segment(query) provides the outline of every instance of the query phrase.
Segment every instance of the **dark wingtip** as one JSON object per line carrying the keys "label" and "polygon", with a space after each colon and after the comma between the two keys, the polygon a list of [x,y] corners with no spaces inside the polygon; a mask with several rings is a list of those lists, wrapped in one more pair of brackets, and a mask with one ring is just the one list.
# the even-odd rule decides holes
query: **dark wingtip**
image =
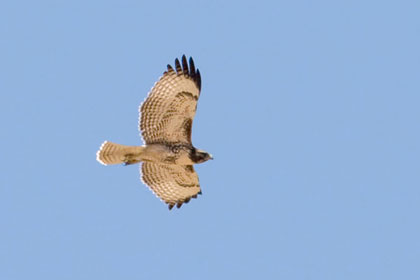
{"label": "dark wingtip", "polygon": [[195,68],[195,65],[192,57],[190,57],[188,61],[184,53],[181,58],[181,62],[177,57],[175,60],[175,71],[169,63],[167,66],[167,73],[176,72],[178,76],[179,75],[183,74],[184,75],[191,78],[194,82],[199,90],[201,91],[201,76],[199,70]]}
{"label": "dark wingtip", "polygon": [[194,62],[191,56],[189,59],[190,70],[189,75],[192,77],[196,77],[194,76],[196,75]]}
{"label": "dark wingtip", "polygon": [[182,69],[180,63],[180,62],[177,57],[175,60],[175,66],[177,73],[177,74],[181,74],[182,73]]}
{"label": "dark wingtip", "polygon": [[183,71],[184,75],[189,76],[189,69],[187,60],[185,55],[183,55],[182,58],[182,63]]}
{"label": "dark wingtip", "polygon": [[174,206],[174,204],[168,204],[168,209],[171,210],[172,210],[172,209]]}
{"label": "dark wingtip", "polygon": [[201,90],[201,76],[199,71],[197,68],[196,73],[195,82],[199,90]]}
{"label": "dark wingtip", "polygon": [[202,191],[201,190],[197,193],[200,195],[202,195]]}
{"label": "dark wingtip", "polygon": [[182,206],[183,202],[178,202],[176,206],[178,207],[176,208],[180,208]]}

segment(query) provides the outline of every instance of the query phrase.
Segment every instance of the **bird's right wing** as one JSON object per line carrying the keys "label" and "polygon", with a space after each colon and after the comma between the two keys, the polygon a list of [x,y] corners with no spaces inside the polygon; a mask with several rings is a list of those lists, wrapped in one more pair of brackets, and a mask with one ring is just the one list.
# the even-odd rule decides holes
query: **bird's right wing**
{"label": "bird's right wing", "polygon": [[184,203],[188,203],[191,198],[197,198],[197,195],[201,193],[198,176],[192,165],[185,166],[170,164],[165,164],[149,162],[143,162],[141,169],[141,179],[153,192],[157,196],[163,201],[168,204],[169,209],[172,209],[175,205],[179,208]]}
{"label": "bird's right wing", "polygon": [[146,144],[169,142],[176,142],[191,143],[191,136],[192,122],[195,115],[197,103],[199,97],[201,86],[201,78],[199,70],[196,70],[191,57],[188,63],[185,54],[182,58],[182,66],[178,59],[175,60],[175,71],[169,64],[168,69],[153,87],[148,96],[139,109],[140,113],[139,124],[143,139]]}

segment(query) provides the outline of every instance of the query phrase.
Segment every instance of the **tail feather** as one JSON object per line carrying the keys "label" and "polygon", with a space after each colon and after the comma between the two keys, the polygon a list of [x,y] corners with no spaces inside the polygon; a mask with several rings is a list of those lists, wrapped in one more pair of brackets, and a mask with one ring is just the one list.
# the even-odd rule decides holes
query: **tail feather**
{"label": "tail feather", "polygon": [[136,146],[128,146],[105,141],[101,146],[97,153],[97,159],[100,163],[104,165],[115,164],[122,164],[120,163],[130,164],[140,162],[139,157],[144,147]]}

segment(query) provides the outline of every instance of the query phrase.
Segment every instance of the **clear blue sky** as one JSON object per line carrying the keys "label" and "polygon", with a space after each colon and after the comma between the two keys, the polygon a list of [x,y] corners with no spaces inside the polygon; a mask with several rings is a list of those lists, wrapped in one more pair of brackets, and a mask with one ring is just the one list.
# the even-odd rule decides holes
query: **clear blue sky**
{"label": "clear blue sky", "polygon": [[[199,1],[3,1],[0,5],[0,159],[0,280],[162,279],[370,279],[420,279],[420,1]],[[95,159],[95,153],[104,140],[133,145],[142,144],[137,130],[138,106],[168,64],[183,54],[193,57],[202,74],[203,86],[193,130],[193,144],[214,154],[215,160],[197,166],[204,196],[170,212],[139,180],[138,166],[102,166]]]}

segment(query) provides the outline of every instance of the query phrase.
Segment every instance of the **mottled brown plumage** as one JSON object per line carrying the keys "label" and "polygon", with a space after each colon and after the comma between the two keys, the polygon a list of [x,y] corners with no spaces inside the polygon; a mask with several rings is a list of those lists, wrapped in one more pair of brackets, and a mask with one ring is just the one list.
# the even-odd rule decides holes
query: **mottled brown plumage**
{"label": "mottled brown plumage", "polygon": [[184,54],[181,60],[175,59],[175,70],[169,65],[161,78],[155,84],[140,108],[139,127],[145,146],[126,146],[112,143],[106,141],[101,147],[97,154],[97,160],[106,165],[120,163],[131,164],[139,162],[143,162],[141,167],[142,179],[158,197],[168,204],[170,210],[175,204],[178,208],[184,203],[189,202],[191,198],[196,198],[201,192],[197,174],[194,170],[193,164],[200,163],[212,158],[208,153],[194,148],[191,141],[192,125],[196,110],[201,88],[201,78],[199,70],[195,68],[192,58],[189,59],[189,65]]}

